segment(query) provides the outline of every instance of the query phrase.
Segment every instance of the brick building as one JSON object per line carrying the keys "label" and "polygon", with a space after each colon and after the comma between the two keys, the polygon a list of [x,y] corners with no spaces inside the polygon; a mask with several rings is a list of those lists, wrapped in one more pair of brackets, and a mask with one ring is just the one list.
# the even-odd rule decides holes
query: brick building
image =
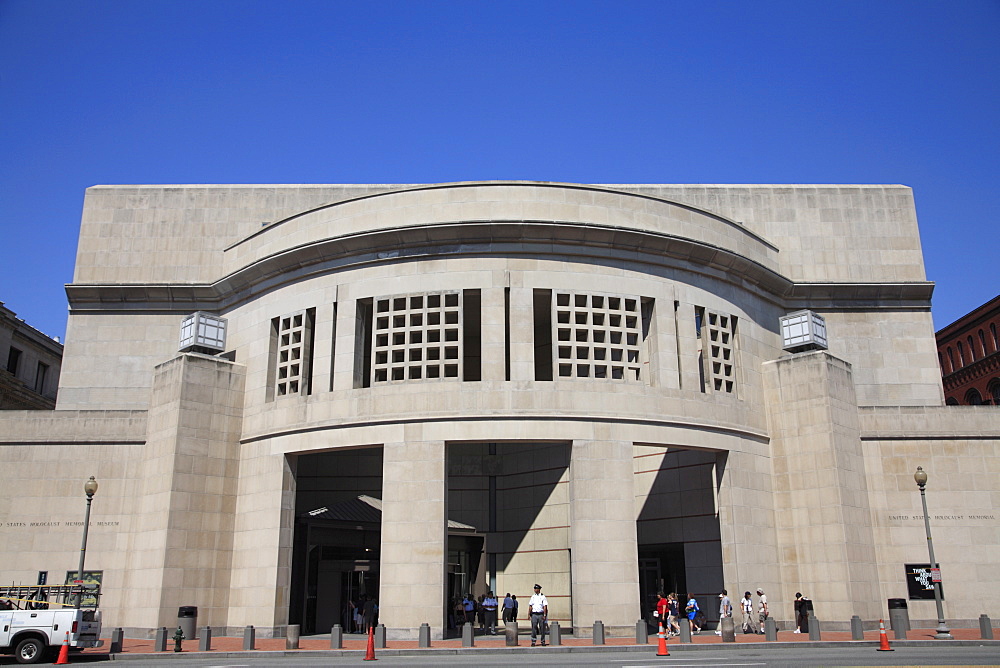
{"label": "brick building", "polygon": [[1000,295],[938,331],[936,338],[946,401],[947,405],[977,405],[988,404],[1000,406],[1000,327]]}

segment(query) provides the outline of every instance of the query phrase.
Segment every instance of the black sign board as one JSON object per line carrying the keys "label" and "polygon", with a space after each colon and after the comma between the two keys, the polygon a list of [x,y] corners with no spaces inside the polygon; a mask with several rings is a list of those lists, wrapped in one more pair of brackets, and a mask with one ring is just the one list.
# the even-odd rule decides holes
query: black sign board
{"label": "black sign board", "polygon": [[934,589],[935,585],[939,588],[941,599],[944,600],[944,594],[940,574],[940,569],[932,569],[929,563],[921,564],[905,564],[906,579],[909,600],[934,600],[935,596]]}

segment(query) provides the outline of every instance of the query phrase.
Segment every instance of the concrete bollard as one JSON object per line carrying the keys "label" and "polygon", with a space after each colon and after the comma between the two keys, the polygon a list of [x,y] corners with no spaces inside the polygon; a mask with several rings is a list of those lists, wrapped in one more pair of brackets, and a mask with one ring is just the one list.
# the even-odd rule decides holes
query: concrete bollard
{"label": "concrete bollard", "polygon": [[300,633],[300,625],[288,625],[286,632],[286,649],[293,650],[299,649]]}
{"label": "concrete bollard", "polygon": [[505,623],[505,646],[510,647],[514,647],[518,646],[518,626],[516,621],[509,621]]}
{"label": "concrete bollard", "polygon": [[256,650],[255,643],[255,628],[251,625],[247,625],[244,630],[243,645],[243,651],[251,651]]}
{"label": "concrete bollard", "polygon": [[212,631],[210,626],[201,627],[199,634],[199,651],[211,651],[211,647]]}
{"label": "concrete bollard", "polygon": [[468,622],[462,626],[462,647],[474,647],[474,630],[471,623]]}
{"label": "concrete bollard", "polygon": [[343,649],[343,629],[340,624],[336,624],[331,629],[331,642],[330,649]]}
{"label": "concrete bollard", "polygon": [[594,621],[593,627],[592,644],[595,645],[604,645],[605,641],[604,626],[601,620]]}
{"label": "concrete bollard", "polygon": [[165,627],[161,627],[156,630],[154,645],[155,651],[162,652],[167,651],[167,630]]}
{"label": "concrete bollard", "polygon": [[641,619],[636,622],[635,638],[637,644],[641,645],[648,644],[648,630],[646,621]]}
{"label": "concrete bollard", "polygon": [[553,646],[561,646],[561,628],[558,622],[554,621],[549,624],[549,643]]}
{"label": "concrete bollard", "polygon": [[909,629],[908,618],[908,614],[907,610],[890,610],[890,624],[896,640],[903,640],[907,639],[907,630]]}
{"label": "concrete bollard", "polygon": [[981,634],[981,639],[994,639],[994,636],[990,618],[985,614],[981,614],[979,618],[979,622]]}
{"label": "concrete bollard", "polygon": [[721,636],[724,643],[732,643],[736,642],[735,623],[734,619],[731,617],[723,617],[720,621]]}
{"label": "concrete bollard", "polygon": [[431,647],[431,640],[430,627],[428,623],[422,623],[418,631],[418,646],[421,648],[427,648]]}
{"label": "concrete bollard", "polygon": [[770,617],[765,620],[765,641],[777,641],[777,632],[776,623],[774,619]]}
{"label": "concrete bollard", "polygon": [[109,654],[122,653],[123,640],[124,636],[122,628],[118,627],[113,630],[111,637],[111,641],[109,649]]}
{"label": "concrete bollard", "polygon": [[378,624],[375,628],[374,637],[375,647],[378,649],[386,649],[386,628],[384,624]]}
{"label": "concrete bollard", "polygon": [[852,640],[858,641],[860,640],[864,640],[863,622],[857,614],[851,617],[851,626]]}
{"label": "concrete bollard", "polygon": [[821,633],[820,622],[811,612],[808,616],[808,632],[810,641],[821,641]]}
{"label": "concrete bollard", "polygon": [[680,643],[692,643],[692,638],[690,620],[683,616],[679,621],[680,630]]}

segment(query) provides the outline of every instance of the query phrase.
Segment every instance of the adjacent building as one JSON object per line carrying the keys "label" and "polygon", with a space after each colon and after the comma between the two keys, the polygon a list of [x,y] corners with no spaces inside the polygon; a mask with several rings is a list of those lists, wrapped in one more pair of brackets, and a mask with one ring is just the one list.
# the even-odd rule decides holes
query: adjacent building
{"label": "adjacent building", "polygon": [[791,623],[794,592],[807,593],[826,628],[846,628],[853,614],[875,625],[890,598],[908,598],[913,623],[937,619],[928,591],[927,545],[914,470],[924,467],[949,622],[973,626],[981,613],[1000,616],[1000,413],[987,406],[946,407],[912,192],[898,185],[592,185],[537,182],[470,182],[408,185],[95,186],[86,195],[56,411],[0,414],[0,578],[30,584],[45,570],[51,582],[75,571],[87,477],[97,477],[85,570],[104,583],[105,622],[140,635],[175,623],[178,606],[198,606],[200,624],[233,631],[251,623],[261,635],[283,635],[288,624],[324,633],[360,595],[376,595],[390,637],[415,637],[422,622],[444,636],[453,598],[490,589],[527,596],[538,581],[550,601],[550,618],[583,636],[601,619],[611,634],[630,635],[658,589],[695,593],[710,612],[719,590],[765,589],[778,622]]}
{"label": "adjacent building", "polygon": [[946,403],[950,405],[989,405],[1000,406],[1000,339],[997,332],[1000,327],[1000,295],[936,332],[939,361],[942,371]]}
{"label": "adjacent building", "polygon": [[0,302],[0,359],[6,363],[0,369],[0,410],[52,410],[55,406],[63,347],[59,341],[51,338],[30,326]]}

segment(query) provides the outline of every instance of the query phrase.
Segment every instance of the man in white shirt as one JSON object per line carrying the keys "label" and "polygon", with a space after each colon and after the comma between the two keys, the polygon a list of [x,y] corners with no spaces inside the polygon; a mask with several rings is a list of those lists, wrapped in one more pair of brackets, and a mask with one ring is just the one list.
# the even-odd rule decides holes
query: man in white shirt
{"label": "man in white shirt", "polygon": [[545,638],[548,607],[546,598],[541,592],[541,587],[537,582],[534,586],[534,593],[529,601],[529,609],[531,624],[531,646],[536,646],[536,635],[541,635],[541,645],[546,646]]}

